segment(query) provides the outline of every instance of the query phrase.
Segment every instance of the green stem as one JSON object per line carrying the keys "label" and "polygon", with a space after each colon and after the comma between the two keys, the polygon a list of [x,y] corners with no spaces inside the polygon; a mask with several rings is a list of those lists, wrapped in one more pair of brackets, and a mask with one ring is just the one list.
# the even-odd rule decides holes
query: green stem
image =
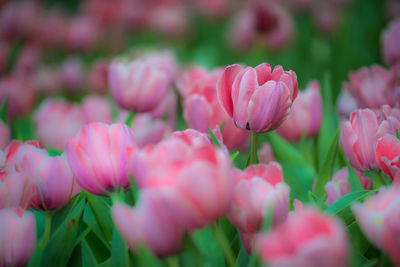
{"label": "green stem", "polygon": [[133,126],[132,125],[132,124],[134,117],[135,113],[132,111],[130,111],[127,118],[126,117],[125,124],[129,127]]}
{"label": "green stem", "polygon": [[225,257],[228,266],[231,267],[235,267],[237,266],[235,260],[234,255],[231,249],[231,247],[225,235],[219,226],[215,223],[212,227],[213,233],[214,236]]}
{"label": "green stem", "polygon": [[112,204],[115,205],[119,203],[120,201],[121,203],[120,194],[115,192],[113,193],[111,193],[110,197],[112,201]]}
{"label": "green stem", "polygon": [[51,231],[52,213],[48,211],[46,213],[45,222],[45,226],[43,234],[41,238],[40,245],[41,248],[44,248],[47,244],[50,238],[51,232]]}
{"label": "green stem", "polygon": [[249,165],[256,164],[259,162],[258,159],[258,154],[257,156],[258,148],[258,134],[254,132],[252,132],[251,135],[251,147],[250,156]]}

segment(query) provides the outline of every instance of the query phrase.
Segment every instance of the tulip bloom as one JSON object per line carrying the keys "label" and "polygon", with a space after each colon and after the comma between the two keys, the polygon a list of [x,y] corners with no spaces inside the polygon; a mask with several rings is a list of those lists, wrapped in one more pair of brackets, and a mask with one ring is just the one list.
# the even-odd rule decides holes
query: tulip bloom
{"label": "tulip bloom", "polygon": [[[382,187],[377,194],[370,197],[363,202],[365,203],[356,203],[352,205],[352,209],[363,232],[373,245],[389,254],[389,255],[397,265],[399,262],[400,247],[398,243],[398,221],[400,214],[400,188],[397,184],[388,188]],[[393,224],[394,221],[396,225]]]}
{"label": "tulip bloom", "polygon": [[[336,172],[332,179],[332,180],[325,185],[325,190],[328,196],[326,203],[330,206],[337,200],[343,196],[351,193],[351,189],[350,184],[348,178],[349,176],[347,166]],[[362,185],[365,190],[372,190],[372,181],[362,173],[358,173],[356,172],[359,179]]]}
{"label": "tulip bloom", "polygon": [[0,266],[24,266],[28,263],[36,245],[36,224],[34,215],[31,212],[19,210],[3,209],[0,212]]}
{"label": "tulip bloom", "polygon": [[9,208],[15,209],[19,207],[23,209],[29,208],[33,194],[32,185],[30,181],[26,175],[22,173],[11,171],[4,178],[0,177],[0,209]]}
{"label": "tulip bloom", "polygon": [[258,251],[261,258],[265,263],[272,267],[289,266],[298,267],[296,266],[322,267],[347,266],[348,260],[348,241],[344,225],[337,219],[321,214],[318,210],[305,209],[304,210],[290,214],[286,222],[279,226],[263,236],[258,241]]}
{"label": "tulip bloom", "polygon": [[129,186],[129,179],[125,169],[127,161],[127,148],[136,148],[136,144],[131,131],[126,125],[118,124],[109,125],[102,123],[92,123],[83,126],[79,133],[67,143],[66,150],[66,155],[73,174],[80,186],[89,192],[96,195],[105,195],[112,191]]}
{"label": "tulip bloom", "polygon": [[382,50],[383,58],[386,64],[389,65],[393,66],[400,62],[400,52],[398,48],[398,44],[400,43],[400,19],[396,19],[391,22],[383,33],[381,38]]}
{"label": "tulip bloom", "polygon": [[293,71],[285,72],[281,66],[276,66],[272,72],[270,64],[264,63],[254,68],[250,67],[244,68],[237,64],[229,66],[225,69],[217,84],[217,93],[220,104],[229,117],[231,117],[236,126],[242,129],[246,129],[258,133],[263,133],[277,129],[285,119],[289,112],[298,90],[296,74]]}
{"label": "tulip bloom", "polygon": [[8,144],[9,144],[10,140],[10,130],[8,126],[1,120],[0,121],[0,149],[5,149]]}
{"label": "tulip bloom", "polygon": [[146,147],[142,150],[133,153],[128,164],[128,170],[136,180],[140,188],[154,190],[161,194],[171,213],[182,226],[188,230],[198,229],[210,223],[227,212],[231,198],[233,181],[231,175],[231,164],[227,152],[212,145],[207,136],[193,130],[188,130],[171,135],[171,137],[155,145]]}
{"label": "tulip bloom", "polygon": [[72,104],[60,99],[51,99],[49,98],[43,101],[34,115],[34,120],[36,128],[36,134],[42,146],[51,148],[63,151],[69,139],[71,139],[79,130],[84,124],[82,112],[79,106]]}
{"label": "tulip bloom", "polygon": [[33,197],[31,205],[32,208],[38,210],[54,210],[59,209],[65,206],[73,195],[76,182],[73,176],[64,154],[62,156],[50,157],[47,154],[46,150],[37,150],[35,151],[27,152],[21,161],[20,166],[23,171],[23,173],[28,176],[33,187]]}
{"label": "tulip bloom", "polygon": [[233,198],[228,217],[234,226],[238,228],[242,232],[249,233],[253,233],[257,232],[261,229],[264,218],[269,208],[273,208],[273,226],[282,223],[286,218],[289,211],[289,187],[284,183],[282,169],[280,165],[274,161],[268,164],[251,165],[244,171],[236,170],[235,177],[235,182]]}
{"label": "tulip bloom", "polygon": [[171,214],[169,213],[163,200],[157,193],[151,190],[143,190],[140,194],[139,202],[133,208],[120,203],[113,206],[111,211],[113,220],[120,233],[133,252],[137,252],[138,246],[142,245],[146,245],[152,252],[158,256],[165,256],[176,252],[181,248],[183,233],[182,229]]}
{"label": "tulip bloom", "polygon": [[306,90],[302,92],[300,91],[292,106],[291,111],[287,118],[277,130],[277,133],[282,137],[288,141],[293,142],[299,141],[304,133],[309,137],[314,137],[318,134],[322,121],[323,113],[322,102],[319,83],[317,81],[313,81],[308,85]]}
{"label": "tulip bloom", "polygon": [[382,137],[378,139],[376,146],[376,160],[379,166],[384,173],[392,180],[396,183],[400,183],[400,141],[394,135],[387,134]]}
{"label": "tulip bloom", "polygon": [[84,118],[85,123],[98,122],[111,123],[112,121],[111,108],[109,103],[107,99],[98,95],[90,95],[83,100],[82,105],[82,114]]}
{"label": "tulip bloom", "polygon": [[132,110],[139,112],[146,112],[155,109],[162,101],[166,96],[169,90],[175,74],[175,61],[171,54],[167,53],[162,53],[158,54],[153,54],[125,63],[115,59],[110,65],[109,70],[109,85],[113,96],[118,105],[122,108]]}

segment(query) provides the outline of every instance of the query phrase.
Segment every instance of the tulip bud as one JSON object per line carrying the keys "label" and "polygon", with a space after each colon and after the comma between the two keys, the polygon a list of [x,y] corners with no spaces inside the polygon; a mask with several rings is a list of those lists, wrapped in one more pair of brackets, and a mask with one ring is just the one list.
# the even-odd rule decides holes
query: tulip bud
{"label": "tulip bud", "polygon": [[395,263],[398,264],[400,249],[398,241],[398,224],[400,216],[400,188],[397,184],[388,188],[382,187],[377,194],[366,199],[363,204],[359,203],[352,204],[352,209],[355,215],[361,229],[374,246],[388,253]]}
{"label": "tulip bud", "polygon": [[34,115],[34,120],[36,128],[36,134],[42,146],[51,148],[63,151],[69,139],[71,139],[79,130],[84,124],[81,110],[78,105],[71,104],[61,99],[51,99],[49,98],[43,101]]}
{"label": "tulip bud", "polygon": [[5,149],[8,144],[9,144],[10,140],[10,130],[7,124],[5,124],[0,118],[0,149]]}
{"label": "tulip bud", "polygon": [[19,210],[3,209],[0,212],[0,266],[24,266],[28,263],[36,245],[36,224],[34,215],[31,212]]}
{"label": "tulip bud", "polygon": [[286,222],[277,227],[257,240],[259,254],[263,262],[272,267],[283,266],[301,267],[305,266],[312,267],[322,267],[347,266],[348,262],[348,241],[344,225],[336,219],[325,215],[316,210],[308,209],[290,214]]}
{"label": "tulip bud", "polygon": [[160,54],[148,55],[142,58],[139,58],[128,63],[125,63],[118,60],[114,60],[109,67],[109,85],[113,96],[118,105],[124,109],[128,109],[140,112],[145,112],[150,111],[157,107],[166,96],[173,80],[175,71],[175,64],[174,59],[171,54],[167,53]]}
{"label": "tulip bud", "polygon": [[133,208],[123,204],[118,204],[113,206],[111,211],[113,220],[120,233],[133,252],[137,252],[139,245],[146,245],[152,252],[158,256],[165,256],[176,252],[181,248],[183,233],[182,229],[171,214],[167,210],[162,198],[155,192],[151,190],[143,190],[140,194],[139,202]]}
{"label": "tulip bud", "polygon": [[111,109],[107,99],[98,95],[90,95],[85,98],[82,103],[82,111],[85,123],[98,122],[111,123],[112,121]]}
{"label": "tulip bud", "polygon": [[47,154],[46,150],[37,150],[35,151],[27,152],[23,157],[20,164],[24,174],[28,176],[33,187],[33,197],[31,205],[32,208],[38,210],[54,210],[59,209],[65,206],[73,195],[75,183],[76,183],[64,154],[62,156],[50,157]]}
{"label": "tulip bud", "polygon": [[399,160],[400,156],[400,142],[394,135],[387,134],[382,137],[378,139],[375,152],[376,154],[376,160],[379,166],[384,173],[392,180],[396,183],[400,183],[400,172],[399,170],[400,164]]}
{"label": "tulip bud", "polygon": [[236,126],[242,129],[246,129],[258,133],[262,133],[274,130],[282,123],[288,114],[291,106],[297,95],[297,80],[296,75],[293,71],[285,72],[281,66],[277,66],[272,72],[271,66],[267,63],[263,63],[254,68],[250,67],[244,68],[237,64],[229,66],[225,69],[217,84],[217,93],[220,104],[229,117],[231,117]]}
{"label": "tulip bud", "polygon": [[74,176],[81,187],[91,193],[97,195],[105,195],[110,192],[125,187],[129,186],[129,179],[125,169],[127,161],[127,148],[136,148],[136,144],[133,136],[130,130],[126,125],[118,124],[109,125],[102,123],[91,123],[82,127],[79,133],[67,143],[66,150],[66,155],[71,169]]}
{"label": "tulip bud", "polygon": [[300,91],[292,106],[291,111],[287,118],[277,130],[277,133],[282,137],[288,141],[293,142],[299,141],[304,133],[309,137],[314,137],[318,134],[322,121],[323,113],[319,82],[313,81],[308,85],[306,90],[302,92]]}
{"label": "tulip bud", "polygon": [[393,66],[400,62],[400,51],[398,47],[398,45],[400,42],[400,19],[396,19],[390,22],[390,23],[384,31],[381,37],[382,54],[384,60],[387,65]]}
{"label": "tulip bud", "polygon": [[235,181],[233,199],[230,209],[228,213],[228,217],[234,226],[238,228],[241,232],[250,233],[258,232],[261,228],[266,214],[270,208],[273,208],[273,225],[277,225],[285,220],[289,211],[289,187],[284,183],[281,166],[277,162],[272,162],[268,164],[251,165],[244,171],[236,170],[235,175]]}

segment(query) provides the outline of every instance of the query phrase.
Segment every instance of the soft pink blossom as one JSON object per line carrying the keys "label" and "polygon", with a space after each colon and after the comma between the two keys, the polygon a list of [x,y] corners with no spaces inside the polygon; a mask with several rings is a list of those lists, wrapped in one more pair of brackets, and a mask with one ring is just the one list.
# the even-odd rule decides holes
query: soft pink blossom
{"label": "soft pink blossom", "polygon": [[273,152],[269,143],[264,143],[261,147],[258,152],[258,156],[260,163],[262,163],[266,164],[272,161],[276,161],[275,160],[273,153]]}
{"label": "soft pink blossom", "polygon": [[5,149],[8,144],[9,144],[10,140],[10,129],[8,125],[6,124],[0,119],[0,149]]}
{"label": "soft pink blossom", "polygon": [[86,97],[85,97],[83,101],[81,106],[83,118],[85,123],[98,122],[111,123],[112,121],[112,117],[110,104],[107,98],[103,97],[99,95],[90,95]]}
{"label": "soft pink blossom", "polygon": [[9,208],[16,208],[29,209],[33,195],[32,185],[30,180],[25,174],[14,171],[10,171],[6,176],[2,177],[0,175],[0,209]]}
{"label": "soft pink blossom", "polygon": [[375,152],[376,154],[376,160],[379,166],[384,173],[392,180],[396,183],[400,183],[400,142],[397,137],[390,134],[387,134],[377,140]]}
{"label": "soft pink blossom", "polygon": [[398,18],[394,20],[390,22],[390,23],[387,27],[382,34],[382,36],[381,41],[383,58],[386,64],[391,65],[391,66],[400,63],[400,51],[399,47],[400,39],[400,18]]}

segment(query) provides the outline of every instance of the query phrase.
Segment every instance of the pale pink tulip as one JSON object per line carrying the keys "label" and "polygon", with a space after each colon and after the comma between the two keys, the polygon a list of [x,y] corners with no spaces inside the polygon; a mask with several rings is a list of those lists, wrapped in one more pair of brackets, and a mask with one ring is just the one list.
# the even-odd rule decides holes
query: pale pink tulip
{"label": "pale pink tulip", "polygon": [[84,120],[85,123],[98,122],[111,123],[112,121],[112,117],[110,104],[106,98],[98,95],[90,95],[85,98],[82,103],[82,113]]}
{"label": "pale pink tulip", "polygon": [[61,151],[65,150],[66,143],[75,135],[84,124],[82,112],[79,106],[65,101],[61,99],[53,99],[49,98],[43,101],[34,115],[34,120],[36,128],[36,134],[42,146],[56,149]]}
{"label": "pale pink tulip", "polygon": [[[325,190],[328,197],[326,203],[330,206],[337,200],[343,196],[351,193],[350,184],[348,178],[349,178],[347,166],[336,172],[332,179],[332,180],[325,185]],[[365,190],[372,190],[372,181],[362,173],[357,173],[358,178],[362,185]]]}
{"label": "pale pink tulip", "polygon": [[[361,229],[374,246],[386,252],[389,252],[389,256],[397,262],[399,253],[398,240],[398,221],[400,214],[400,188],[397,184],[388,188],[382,186],[377,195],[374,195],[368,198],[362,203],[356,203],[352,205],[352,209],[355,215]],[[391,235],[394,239],[387,236]],[[397,225],[393,225],[394,221]],[[397,242],[397,248],[395,243],[395,242]]]}
{"label": "pale pink tulip", "polygon": [[387,134],[377,140],[375,152],[376,154],[376,160],[379,166],[384,173],[392,180],[396,183],[400,183],[400,142],[397,137],[390,134]]}
{"label": "pale pink tulip", "polygon": [[144,112],[151,111],[157,107],[166,96],[169,90],[175,74],[175,62],[173,56],[169,53],[160,53],[156,54],[150,54],[127,63],[115,59],[110,65],[109,70],[109,85],[113,96],[118,105],[124,109],[128,109],[140,112]]}
{"label": "pale pink tulip", "polygon": [[5,149],[8,144],[9,144],[10,140],[10,130],[7,124],[5,124],[0,118],[0,149]]}
{"label": "pale pink tulip", "polygon": [[315,137],[318,133],[322,122],[323,114],[322,102],[319,83],[314,81],[309,83],[305,91],[300,91],[292,106],[291,111],[287,118],[277,130],[277,133],[282,137],[288,141],[293,142],[299,141],[305,133],[308,137]]}
{"label": "pale pink tulip", "polygon": [[200,228],[212,222],[227,212],[231,200],[233,181],[229,156],[225,150],[217,148],[209,142],[209,137],[194,130],[188,130],[171,135],[173,136],[155,145],[146,147],[142,150],[132,154],[128,164],[128,172],[133,175],[140,188],[153,189],[161,194],[167,205],[170,212],[184,228],[190,230]]}
{"label": "pale pink tulip", "polygon": [[277,227],[270,232],[259,238],[257,247],[260,257],[268,266],[275,267],[287,266],[298,267],[308,266],[309,267],[325,267],[348,266],[348,256],[349,246],[344,225],[338,219],[324,215],[317,210],[309,209],[304,210],[290,214],[287,220],[281,225]]}
{"label": "pale pink tulip", "polygon": [[142,190],[140,194],[139,202],[134,207],[130,207],[124,204],[117,204],[113,206],[111,211],[114,223],[133,252],[137,252],[139,245],[146,245],[152,252],[158,256],[165,256],[176,252],[181,248],[183,233],[182,229],[176,221],[174,217],[169,212],[161,196],[152,190]]}
{"label": "pale pink tulip", "polygon": [[29,261],[33,252],[34,252],[36,244],[36,223],[34,215],[31,212],[19,210],[5,209],[1,209],[0,214],[0,266],[25,266]]}
{"label": "pale pink tulip", "polygon": [[219,101],[224,110],[233,121],[237,127],[259,133],[271,131],[279,127],[289,113],[291,106],[297,95],[298,88],[296,75],[293,71],[285,72],[281,66],[276,66],[273,71],[269,64],[263,63],[254,68],[250,67],[245,68],[237,64],[229,66],[225,69],[217,84],[217,93]]}
{"label": "pale pink tulip", "polygon": [[33,191],[31,182],[25,174],[14,171],[10,171],[6,177],[0,177],[0,209],[9,208],[15,209],[19,207],[23,209],[28,209],[31,203],[33,195]]}
{"label": "pale pink tulip", "polygon": [[129,186],[129,179],[126,171],[127,157],[127,148],[136,149],[136,144],[131,131],[126,125],[118,124],[109,125],[102,123],[91,123],[82,127],[79,133],[67,143],[66,150],[66,155],[73,174],[80,186],[85,190],[93,194],[100,195],[105,195],[115,190]]}
{"label": "pale pink tulip", "polygon": [[258,156],[260,163],[262,163],[266,164],[272,161],[276,161],[275,160],[272,149],[271,148],[270,144],[266,143],[264,143],[261,147],[258,152]]}
{"label": "pale pink tulip", "polygon": [[385,30],[382,35],[381,41],[382,51],[383,56],[385,63],[392,66],[398,64],[396,63],[400,63],[400,50],[398,46],[400,42],[400,19],[398,18],[397,18],[390,23]]}
{"label": "pale pink tulip", "polygon": [[32,208],[38,210],[54,210],[59,209],[65,206],[73,195],[75,183],[76,183],[64,154],[61,156],[49,157],[46,150],[38,150],[25,153],[20,163],[22,171],[30,180],[30,182],[33,186],[33,197],[31,205]]}
{"label": "pale pink tulip", "polygon": [[235,181],[233,197],[230,209],[228,213],[228,217],[234,226],[238,228],[240,232],[251,233],[258,232],[261,228],[265,217],[269,209],[273,208],[273,218],[272,222],[274,226],[285,221],[289,211],[289,186],[284,183],[282,169],[280,165],[274,161],[268,164],[251,165],[244,171],[236,170],[235,175]]}

